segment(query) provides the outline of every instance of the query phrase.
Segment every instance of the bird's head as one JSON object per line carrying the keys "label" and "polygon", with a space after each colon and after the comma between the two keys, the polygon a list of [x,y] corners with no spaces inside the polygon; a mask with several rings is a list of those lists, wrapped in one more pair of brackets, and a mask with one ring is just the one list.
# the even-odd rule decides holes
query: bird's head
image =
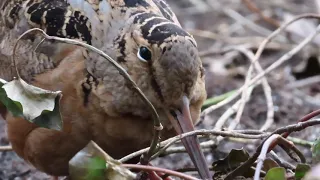
{"label": "bird's head", "polygon": [[[149,84],[155,93],[159,102],[165,107],[171,108],[173,109],[180,105],[183,97],[192,98],[197,83],[202,77],[202,66],[194,40],[189,36],[176,35],[171,37],[166,41],[161,42],[161,44],[155,43],[154,44],[147,41],[140,32],[136,31],[133,34],[133,38],[135,42],[135,53],[136,57],[135,60],[142,66],[147,69]],[[157,34],[152,35],[157,37]],[[161,37],[161,32],[159,32],[159,33]]]}
{"label": "bird's head", "polygon": [[177,109],[181,104],[184,97],[193,101],[203,101],[206,97],[204,85],[203,68],[198,52],[196,43],[192,36],[175,23],[164,18],[151,13],[142,13],[134,16],[128,26],[121,31],[119,36],[115,40],[114,45],[117,52],[114,56],[116,60],[122,64],[137,83],[140,88],[145,91],[155,105],[165,107],[168,109]]}

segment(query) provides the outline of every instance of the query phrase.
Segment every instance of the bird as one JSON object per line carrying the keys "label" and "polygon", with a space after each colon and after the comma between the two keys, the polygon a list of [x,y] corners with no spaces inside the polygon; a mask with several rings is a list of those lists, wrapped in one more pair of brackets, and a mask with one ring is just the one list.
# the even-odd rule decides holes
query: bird
{"label": "bird", "polygon": [[[205,88],[204,75],[204,68],[199,56],[197,44],[193,36],[183,29],[176,16],[165,0],[0,0],[0,11],[0,78],[10,81],[17,75],[11,62],[14,45],[21,34],[32,28],[40,28],[49,35],[82,41],[99,49],[107,54],[115,60],[124,68],[153,105],[157,111],[163,127],[161,134],[161,139],[166,139],[175,135],[194,130],[194,124],[198,121],[203,103],[207,96]],[[22,158],[41,171],[54,176],[63,176],[68,175],[68,161],[91,140],[95,142],[112,157],[117,159],[136,151],[149,146],[153,136],[153,126],[152,115],[143,101],[128,85],[117,69],[101,56],[84,48],[70,44],[48,40],[36,34],[30,34],[19,42],[15,55],[16,66],[21,77],[28,83],[41,88],[53,91],[62,91],[62,96],[60,104],[60,111],[63,122],[63,127],[61,131],[40,127],[20,117],[14,117],[0,102],[0,112],[6,121],[8,138],[15,152]],[[194,136],[181,139],[197,169],[202,179],[211,179],[204,155],[201,151],[198,139]]]}

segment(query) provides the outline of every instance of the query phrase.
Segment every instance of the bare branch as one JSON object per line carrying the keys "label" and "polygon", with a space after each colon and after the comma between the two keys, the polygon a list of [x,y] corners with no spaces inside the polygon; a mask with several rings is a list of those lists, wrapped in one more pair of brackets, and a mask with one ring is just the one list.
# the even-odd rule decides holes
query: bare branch
{"label": "bare branch", "polygon": [[[278,134],[295,132],[303,130],[308,127],[314,126],[316,125],[320,125],[320,119],[316,119],[314,120],[309,120],[305,122],[301,122],[296,124],[285,126],[287,127],[282,127],[276,130],[270,135],[269,135],[267,139],[273,135]],[[240,166],[231,172],[229,173],[225,179],[227,180],[231,180],[243,172],[255,162],[259,155],[261,151],[262,147],[266,140],[264,140],[259,146],[253,156],[252,156],[245,162]],[[276,145],[276,143],[274,143],[270,146],[269,150],[272,150],[271,146]],[[307,116],[310,117],[309,119],[313,117],[311,116]]]}
{"label": "bare branch", "polygon": [[301,162],[305,164],[306,160],[302,153],[290,142],[286,139],[282,137],[282,136],[278,134],[273,134],[275,135],[270,136],[264,143],[261,150],[260,154],[257,159],[257,164],[254,176],[254,180],[259,180],[260,178],[260,172],[262,168],[264,160],[265,160],[266,156],[266,155],[269,151],[270,147],[275,140],[280,146],[280,144],[284,146],[281,146],[292,150],[299,156]]}
{"label": "bare branch", "polygon": [[[318,26],[315,32],[312,33],[293,49],[284,55],[274,63],[271,65],[264,71],[260,73],[254,78],[249,82],[247,86],[250,86],[257,83],[264,76],[280,66],[281,65],[288,60],[314,39],[316,35],[318,35],[320,30],[320,26]],[[315,18],[320,19],[320,16],[315,14],[306,14],[298,16],[297,17],[281,26],[264,40],[259,47],[259,48],[255,55],[254,62],[258,60],[260,57],[267,43],[268,43],[276,36],[286,28],[287,26],[296,21],[303,18]],[[229,97],[223,101],[204,110],[201,116],[204,117],[213,111],[229,103],[239,96],[246,87],[246,85],[244,85],[236,92]]]}
{"label": "bare branch", "polygon": [[152,171],[164,173],[170,175],[184,179],[189,180],[199,180],[199,179],[182,173],[175,171],[170,170],[157,167],[143,165],[131,164],[124,164],[121,166],[131,169],[136,169],[146,171]]}
{"label": "bare branch", "polygon": [[9,146],[0,146],[0,151],[12,151],[12,149],[13,151],[12,146],[8,145]]}
{"label": "bare branch", "polygon": [[[260,139],[264,138],[268,136],[268,133],[266,133],[254,135],[239,133],[236,131],[231,131],[211,130],[207,130],[203,129],[201,130],[197,130],[182,134],[169,139],[159,143],[159,147],[161,148],[166,147],[166,148],[170,146],[166,146],[169,144],[171,145],[180,140],[183,138],[190,136],[199,135],[206,136],[211,135],[229,137],[243,138],[250,139]],[[147,148],[143,149],[128,155],[124,157],[119,160],[120,162],[124,162],[129,160],[142,154],[148,151],[149,149],[150,148]]]}
{"label": "bare branch", "polygon": [[[274,121],[274,108],[272,97],[272,91],[270,86],[266,77],[262,77],[262,85],[266,99],[267,103],[268,110],[267,114],[267,118],[264,125],[260,128],[260,131],[264,131],[268,129],[272,124]],[[253,65],[258,73],[263,73],[264,71],[261,66],[259,62],[254,60],[254,54],[246,49],[244,49],[240,47],[235,47],[235,50],[237,50],[241,52],[246,55]]]}
{"label": "bare branch", "polygon": [[269,147],[273,141],[275,141],[280,136],[279,134],[275,134],[271,136],[263,143],[262,149],[259,156],[258,155],[257,162],[258,160],[254,176],[254,180],[259,180],[260,178],[260,172],[262,168],[263,164],[263,163],[266,157],[266,155],[268,152]]}

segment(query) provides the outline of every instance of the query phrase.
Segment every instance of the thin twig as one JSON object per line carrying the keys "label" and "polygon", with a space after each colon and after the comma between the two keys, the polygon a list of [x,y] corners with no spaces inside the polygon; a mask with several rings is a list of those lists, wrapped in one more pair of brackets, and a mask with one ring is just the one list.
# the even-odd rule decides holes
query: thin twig
{"label": "thin twig", "polygon": [[[190,136],[199,135],[206,136],[211,135],[229,137],[243,138],[250,139],[261,139],[266,137],[270,134],[265,133],[261,134],[256,134],[252,135],[248,134],[238,133],[238,131],[229,131],[213,130],[209,130],[203,129],[201,130],[197,130],[182,134],[169,139],[161,142],[159,143],[159,147],[162,148],[168,144],[168,143],[172,144],[182,139],[183,138]],[[140,150],[126,156],[118,160],[121,162],[125,162],[146,152],[150,149],[149,148],[145,148],[145,149]]]}
{"label": "thin twig", "polygon": [[[310,120],[310,119],[320,115],[320,109],[317,110],[312,112],[304,116],[300,119],[299,118],[298,123],[300,123]],[[287,137],[290,135],[290,132],[284,132],[282,135],[282,137],[286,138]],[[274,142],[270,147],[271,151],[276,145]]]}
{"label": "thin twig", "polygon": [[[253,51],[257,50],[259,46],[261,43],[265,38],[259,37],[253,37],[249,36],[251,37],[229,37],[221,40],[225,41],[229,44],[234,44],[231,46],[240,46],[244,48],[253,50]],[[199,52],[199,56],[201,57],[214,56],[224,54],[227,52],[225,51],[230,51],[228,46],[225,46],[227,47],[221,48],[213,47],[203,51]],[[265,50],[280,51],[286,51],[292,49],[293,45],[291,44],[274,42],[270,42],[265,46]],[[311,49],[310,51],[314,52],[318,52],[316,48],[309,46],[311,47],[307,47]],[[198,34],[194,34],[192,35],[198,36]],[[199,34],[200,37],[202,37],[202,34]],[[219,41],[221,41],[220,38]]]}
{"label": "thin twig", "polygon": [[[236,113],[239,108],[241,101],[242,100],[238,100],[238,101],[225,111],[223,114],[217,121],[214,128],[215,129],[217,130],[222,129],[222,128],[227,120],[235,113]],[[252,86],[248,88],[247,93],[252,93],[252,92],[254,88],[254,86]]]}
{"label": "thin twig", "polygon": [[[267,118],[264,125],[262,126],[260,130],[263,131],[268,129],[272,124],[274,120],[274,112],[271,88],[268,82],[266,77],[262,77],[262,84],[267,103],[268,110],[267,113]],[[240,100],[232,107],[233,111],[229,110],[225,111],[227,112],[221,116],[217,122],[215,126],[215,129],[220,129],[226,121],[235,111],[236,110],[238,110],[235,120],[233,121],[234,123],[230,125],[229,130],[233,129],[239,122],[242,114],[245,103],[245,102],[250,99],[248,98],[244,101],[243,97],[241,100]],[[250,51],[245,48],[238,46],[233,46],[224,50],[224,52],[228,52],[234,50],[238,51],[245,55],[251,62],[254,66],[257,72],[259,73],[263,73],[263,70],[259,62],[260,61],[254,61],[254,54]],[[250,67],[247,76],[246,81],[249,79],[251,72]],[[250,93],[246,93],[248,94],[246,95],[250,97]],[[244,92],[248,91],[244,89],[243,92]],[[242,93],[242,98],[244,95],[244,93]],[[230,96],[232,95],[231,93]],[[239,108],[237,107],[240,106]]]}
{"label": "thin twig", "polygon": [[255,13],[256,13],[266,22],[272,25],[277,28],[280,26],[279,22],[269,17],[265,16],[257,6],[250,0],[242,0],[244,3],[248,8],[250,10]]}
{"label": "thin twig", "polygon": [[313,144],[313,142],[309,141],[294,137],[288,136],[287,139],[298,145],[303,146],[309,148],[311,148]]}
{"label": "thin twig", "polygon": [[[272,71],[277,68],[292,57],[294,55],[297,53],[304,47],[313,40],[315,36],[319,33],[319,26],[318,26],[315,32],[312,33],[293,49],[284,55],[274,63],[267,68],[266,70],[261,73],[260,73],[254,78],[250,81],[249,86],[254,84],[267,74],[268,74]],[[268,43],[277,35],[284,30],[287,26],[296,21],[303,18],[315,18],[320,19],[320,15],[312,14],[305,14],[296,17],[292,20],[286,23],[280,27],[276,30],[263,41],[259,47],[255,55],[254,62],[258,60],[260,57],[267,43]],[[242,85],[242,87],[238,89],[238,91],[233,94],[229,97],[223,101],[219,103],[208,108],[202,112],[201,116],[204,117],[213,111],[229,103],[239,96],[246,87]]]}
{"label": "thin twig", "polygon": [[[65,38],[61,38],[47,35],[42,29],[36,28],[34,28],[27,31],[20,36],[17,41],[14,47],[12,58],[14,64],[18,73],[15,61],[15,52],[18,42],[26,35],[32,32],[40,32],[42,36],[44,36],[46,39],[58,41],[83,47],[92,51],[98,54],[108,60],[119,72],[124,78],[127,81],[146,104],[150,110],[151,111],[154,123],[154,135],[150,146],[150,150],[148,151],[147,155],[144,160],[145,162],[143,163],[147,163],[156,149],[156,147],[159,141],[160,137],[160,132],[163,128],[159,119],[159,116],[156,110],[152,104],[147,98],[137,85],[132,79],[125,69],[122,67],[114,60],[109,56],[102,51],[94,47],[83,42],[78,41],[76,40]],[[19,74],[18,74],[19,78],[20,78]]]}
{"label": "thin twig", "polygon": [[274,151],[270,151],[270,154],[277,163],[281,166],[286,168],[287,169],[291,169],[291,170],[295,169],[295,166],[284,160],[277,155]]}
{"label": "thin twig", "polygon": [[209,9],[206,3],[202,1],[194,0],[188,0],[193,6],[191,7],[195,8],[200,12],[207,11]]}
{"label": "thin twig", "polygon": [[[173,147],[169,148],[162,153],[161,152],[161,156],[177,153],[182,153],[186,152],[185,147],[181,146],[177,147]],[[235,130],[231,132],[236,132],[241,134],[256,135],[260,135],[265,134],[263,135],[267,136],[271,133],[269,132],[262,132],[258,130]],[[200,146],[202,150],[209,149],[207,148],[211,148],[216,145],[217,145],[216,141],[208,140],[210,141],[205,141],[200,143]],[[252,139],[239,138],[235,137],[236,138],[231,137],[227,137],[232,140],[238,139],[236,140],[247,140],[252,143]],[[249,141],[250,139],[251,141]]]}
{"label": "thin twig", "polygon": [[301,162],[305,164],[306,160],[302,153],[290,142],[286,139],[282,137],[282,136],[278,134],[273,134],[275,135],[270,136],[264,143],[261,150],[260,154],[257,159],[257,164],[254,176],[254,180],[259,180],[260,178],[260,172],[262,168],[264,160],[265,160],[266,156],[266,155],[269,151],[271,144],[275,141],[277,141],[277,144],[280,144],[284,146],[281,146],[292,150],[299,156]]}
{"label": "thin twig", "polygon": [[264,160],[265,160],[267,152],[268,152],[269,147],[273,141],[274,141],[281,135],[277,134],[273,134],[275,135],[270,136],[263,144],[260,154],[257,159],[257,164],[254,176],[254,180],[259,180],[260,178],[260,172],[262,168]]}
{"label": "thin twig", "polygon": [[[224,114],[220,117],[215,125],[214,129],[216,129],[217,130],[222,128],[225,123],[232,115],[238,111],[239,113],[239,109],[241,105],[242,99],[241,99],[237,101],[233,106],[226,110]],[[218,137],[210,136],[212,143],[214,143],[216,145],[220,144],[220,142],[225,138],[220,136]],[[254,86],[250,86],[247,91],[247,96],[250,97],[252,92],[254,88]],[[240,120],[239,120],[232,124],[228,127],[228,130],[233,130]],[[245,101],[248,101],[249,99],[250,98],[246,98]],[[239,114],[238,112],[237,114]]]}
{"label": "thin twig", "polygon": [[[260,129],[260,131],[264,131],[266,130],[273,124],[274,120],[274,106],[272,98],[272,91],[270,86],[266,77],[262,77],[262,85],[264,92],[267,104],[268,111],[267,112],[267,116],[266,120],[264,124]],[[250,51],[246,49],[239,47],[234,47],[234,49],[239,51],[245,55],[247,56],[247,57],[251,62],[254,66],[258,74],[259,73],[263,73],[264,70],[262,68],[259,62],[260,61],[254,61],[254,54]]]}
{"label": "thin twig", "polygon": [[281,136],[281,139],[284,139],[280,141],[285,141],[288,143],[282,143],[284,147],[285,146],[288,150],[289,149],[293,152],[299,157],[301,163],[306,163],[306,159],[302,152],[293,144],[295,143],[293,143]]}
{"label": "thin twig", "polygon": [[[166,155],[174,154],[179,153],[187,153],[187,152],[184,146],[179,146],[177,147],[171,147],[167,149],[160,154],[162,157]],[[200,143],[200,147],[204,153],[205,151],[206,153],[206,149],[210,150],[215,144],[215,143],[211,141],[208,141]]]}
{"label": "thin twig", "polygon": [[[303,100],[307,103],[305,104],[309,104],[315,107],[320,107],[320,101],[316,98],[307,94],[301,90],[297,89],[294,89],[292,92],[293,96],[296,98],[298,98]],[[286,94],[288,92],[279,92],[282,94]]]}
{"label": "thin twig", "polygon": [[[197,172],[197,168],[193,167],[187,167],[189,168],[185,168],[175,169],[175,171],[182,172]],[[209,167],[209,170],[212,171],[213,171],[213,167]]]}
{"label": "thin twig", "polygon": [[[242,15],[230,8],[223,6],[215,1],[214,0],[210,0],[208,4],[212,7],[215,8],[217,7],[213,7],[213,3],[217,5],[221,6],[221,10],[228,16],[238,22],[256,32],[263,35],[264,36],[266,36],[271,33],[271,31],[265,28],[258,25],[244,17]],[[286,39],[283,37],[281,37],[280,41],[284,41]]]}
{"label": "thin twig", "polygon": [[[317,119],[313,120],[309,120],[305,122],[301,122],[296,124],[290,125],[283,127],[280,128],[271,133],[271,135],[269,135],[267,139],[273,135],[276,134],[288,133],[288,134],[292,132],[297,132],[305,129],[308,127],[314,126],[316,125],[320,125],[320,119]],[[239,175],[243,172],[245,172],[248,167],[252,167],[250,166],[255,162],[259,155],[261,151],[262,147],[266,140],[264,140],[259,146],[256,150],[256,152],[245,162],[240,166],[228,174],[226,178],[224,179],[228,180],[232,180],[235,177]],[[270,147],[270,151],[272,146],[272,145],[277,143],[273,143]],[[308,119],[312,118],[312,116],[308,116],[311,117]]]}
{"label": "thin twig", "polygon": [[34,49],[34,52],[36,52],[36,51],[43,42],[44,42],[46,38],[43,38],[37,45]]}
{"label": "thin twig", "polygon": [[[283,149],[290,158],[296,162],[300,161],[297,159],[299,158],[301,163],[305,163],[306,161],[306,159],[303,154],[294,144],[294,143],[286,139],[285,140],[289,143],[284,144],[278,143],[276,144]],[[281,137],[283,138],[282,135]]]}
{"label": "thin twig", "polygon": [[152,171],[164,173],[169,175],[181,178],[187,180],[199,180],[199,179],[182,173],[175,171],[170,170],[157,167],[143,165],[133,164],[123,164],[120,166],[126,167],[124,168],[135,169],[146,171]]}
{"label": "thin twig", "polygon": [[250,82],[253,72],[254,67],[253,64],[251,64],[248,70],[244,85],[248,88],[243,90],[242,95],[240,101],[239,107],[237,111],[236,117],[235,118],[229,126],[228,129],[231,130],[235,129],[236,127],[240,122],[244,109],[246,104],[249,100],[251,96],[252,92],[254,88],[253,86],[252,90],[248,90],[249,88],[250,87],[245,84],[247,84]]}
{"label": "thin twig", "polygon": [[12,151],[12,149],[13,151],[12,146],[8,145],[9,146],[0,146],[0,151]]}
{"label": "thin twig", "polygon": [[[239,113],[239,109],[241,105],[242,101],[242,98],[235,103],[235,104],[225,111],[225,112],[217,121],[215,125],[214,129],[217,130],[221,129],[225,123],[232,115],[238,111]],[[225,138],[220,136],[218,137],[210,136],[211,142],[217,145]],[[248,97],[250,97],[252,92],[254,88],[254,86],[249,86],[247,92],[246,92]],[[234,125],[231,124],[228,128],[229,131],[233,130],[238,123],[234,123]],[[248,98],[243,99],[246,101],[247,101],[250,99]],[[240,120],[236,121],[239,122]],[[250,69],[252,69],[251,67]],[[245,103],[244,101],[243,103]],[[237,114],[239,114],[238,112]]]}
{"label": "thin twig", "polygon": [[197,29],[188,29],[187,31],[191,34],[195,36],[196,36],[209,39],[214,40],[219,40],[223,41],[224,39],[225,38],[221,37],[222,36],[218,34],[210,31]]}
{"label": "thin twig", "polygon": [[320,75],[316,75],[318,76],[314,76],[304,79],[295,81],[291,83],[286,85],[286,88],[291,89],[299,88],[304,87],[305,87],[315,84],[320,83]]}

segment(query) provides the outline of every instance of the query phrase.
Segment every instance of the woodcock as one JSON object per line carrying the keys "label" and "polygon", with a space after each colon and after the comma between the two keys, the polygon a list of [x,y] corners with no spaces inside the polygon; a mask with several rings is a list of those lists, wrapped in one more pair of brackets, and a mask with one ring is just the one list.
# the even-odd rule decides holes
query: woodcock
{"label": "woodcock", "polygon": [[[1,44],[0,55],[0,77],[8,81],[13,79],[16,75],[11,63],[11,58],[14,45],[19,36],[27,30],[33,28],[42,28],[48,35],[80,40],[96,47],[109,55],[123,66],[158,111],[161,121],[164,127],[161,138],[165,139],[181,133],[194,130],[193,125],[199,117],[201,106],[206,97],[204,78],[204,71],[199,57],[196,43],[192,36],[182,29],[175,15],[164,0],[0,0],[0,40]],[[146,105],[134,91],[128,87],[124,79],[114,67],[106,60],[95,53],[76,46],[47,40],[43,42],[41,36],[32,34],[23,39],[19,44],[16,53],[16,59],[19,72],[23,79],[38,87],[54,91],[61,90],[63,95],[61,102],[61,114],[63,121],[63,130],[59,131],[42,128],[23,119],[14,117],[0,103],[0,112],[7,122],[8,126],[8,136],[15,152],[38,169],[51,175],[59,176],[68,174],[68,161],[92,139],[114,158],[120,158],[142,148],[148,147],[153,136],[153,121]],[[196,137],[187,137],[183,142],[200,174],[203,179],[211,179],[204,157],[199,147],[199,143]]]}

